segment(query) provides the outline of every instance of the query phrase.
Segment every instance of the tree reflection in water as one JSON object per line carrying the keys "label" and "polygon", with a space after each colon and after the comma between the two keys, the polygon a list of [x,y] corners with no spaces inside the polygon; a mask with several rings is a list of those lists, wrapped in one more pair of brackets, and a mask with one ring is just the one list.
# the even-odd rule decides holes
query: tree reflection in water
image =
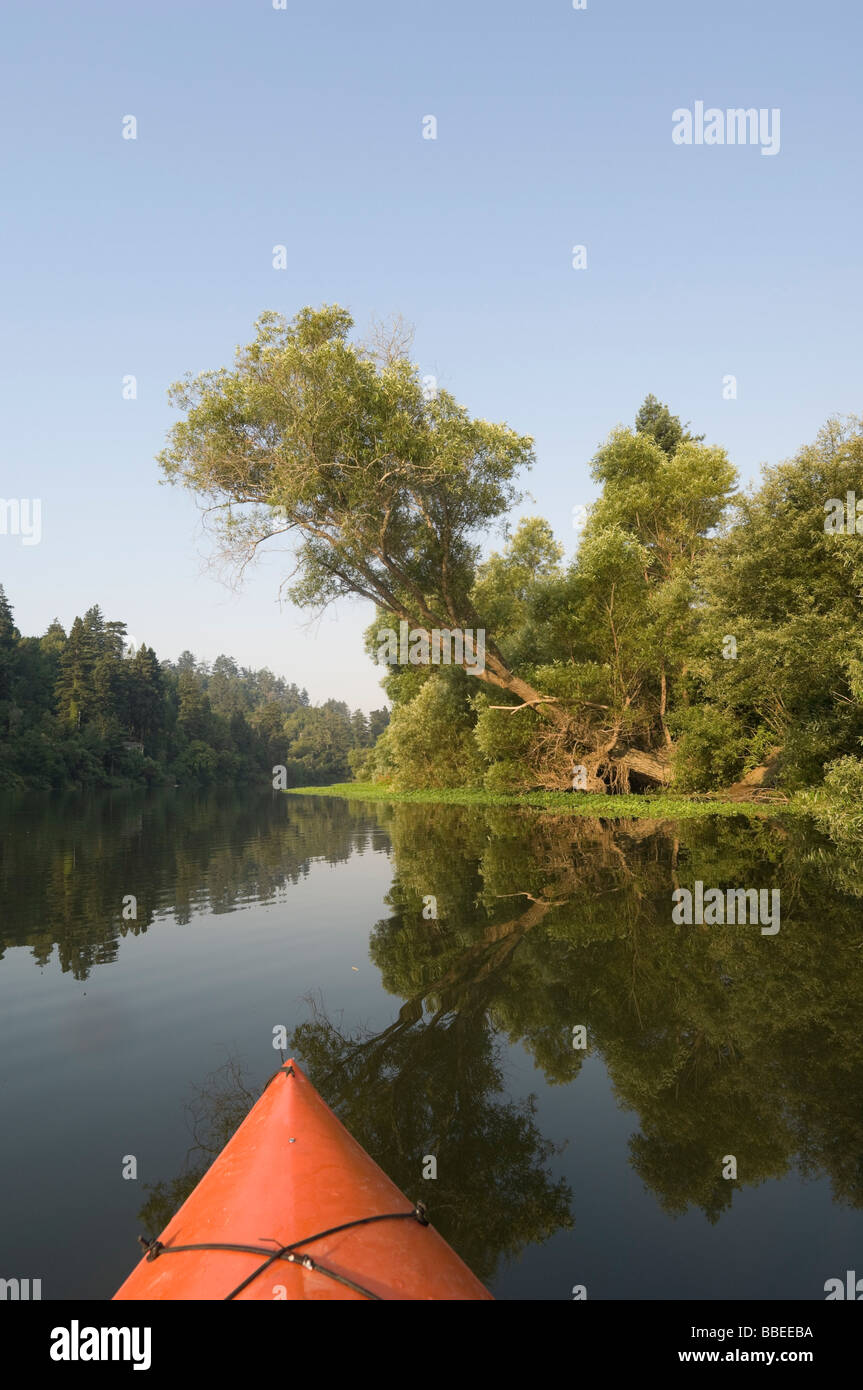
{"label": "tree reflection in water", "polygon": [[[486,809],[402,805],[373,808],[392,850],[394,873],[386,917],[371,930],[370,953],[386,989],[403,1001],[393,1021],[379,1033],[341,1033],[319,999],[292,1033],[291,1044],[314,1083],[363,1145],[409,1196],[429,1199],[435,1223],[485,1281],[502,1261],[572,1223],[572,1193],[553,1173],[555,1152],[539,1131],[534,1103],[509,1097],[502,1062],[506,1043],[523,1047],[551,1085],[573,1085],[573,1116],[577,1113],[579,1072],[587,1052],[603,1060],[620,1106],[634,1114],[629,1161],[666,1213],[696,1208],[715,1223],[740,1189],[791,1173],[829,1178],[836,1203],[863,1207],[863,1069],[860,880],[854,847],[830,842],[805,822],[733,819],[683,823],[607,822]],[[716,887],[778,887],[782,894],[782,926],[777,937],[763,937],[756,926],[673,926],[671,891],[699,880]],[[315,833],[321,799],[288,814],[304,825],[303,847],[317,838],[330,854],[350,846],[355,813],[324,812]],[[249,1100],[238,1095],[236,1114],[223,1099],[215,1105],[208,1155],[216,1151]],[[150,1234],[160,1225],[182,1191],[168,1186],[148,1201]],[[423,1156],[438,1159],[437,1183],[422,1182]],[[737,1157],[738,1181],[722,1179],[722,1157]],[[576,1023],[587,1027],[587,1051],[571,1046]],[[426,921],[422,906],[429,893],[437,898],[438,919]],[[282,827],[280,873],[293,872]]]}

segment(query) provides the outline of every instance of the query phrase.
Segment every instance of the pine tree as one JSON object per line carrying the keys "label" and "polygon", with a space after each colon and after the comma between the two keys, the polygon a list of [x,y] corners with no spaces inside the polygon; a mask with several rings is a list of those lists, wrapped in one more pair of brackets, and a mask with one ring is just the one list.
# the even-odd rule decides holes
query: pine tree
{"label": "pine tree", "polygon": [[41,647],[47,653],[59,655],[65,646],[68,639],[65,631],[58,618],[55,617],[40,640]]}
{"label": "pine tree", "polygon": [[76,617],[71,627],[67,644],[60,658],[60,670],[56,690],[58,716],[62,722],[79,730],[89,719],[94,709],[94,671],[97,659],[97,651],[93,624]]}
{"label": "pine tree", "polygon": [[14,623],[12,609],[8,602],[2,585],[0,585],[0,727],[6,728],[8,720],[6,715],[2,712],[2,708],[11,698],[16,665],[16,656],[20,635]]}
{"label": "pine tree", "polygon": [[191,740],[206,740],[210,722],[210,707],[208,698],[197,675],[188,670],[182,670],[177,685],[179,702],[177,720],[178,728]]}
{"label": "pine tree", "polygon": [[638,411],[635,421],[636,432],[650,435],[655,442],[669,457],[673,457],[682,442],[703,442],[705,435],[695,436],[689,433],[689,422],[684,426],[678,417],[673,415],[668,407],[651,394],[647,396]]}
{"label": "pine tree", "polygon": [[390,713],[388,709],[384,708],[371,711],[369,717],[369,741],[372,745],[379,736],[386,728],[390,721]]}
{"label": "pine tree", "polygon": [[153,649],[143,643],[129,664],[128,674],[129,682],[129,730],[145,744],[153,738],[162,726],[164,714],[163,710],[164,690],[161,668]]}

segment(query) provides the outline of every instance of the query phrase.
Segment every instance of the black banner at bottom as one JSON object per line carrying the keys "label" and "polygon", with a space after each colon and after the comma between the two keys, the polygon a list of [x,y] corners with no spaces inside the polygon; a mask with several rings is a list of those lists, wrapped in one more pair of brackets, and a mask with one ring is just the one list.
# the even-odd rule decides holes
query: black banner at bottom
{"label": "black banner at bottom", "polygon": [[30,1303],[6,1301],[0,1309],[4,1351],[22,1369],[52,1376],[93,1375],[101,1369],[158,1376],[194,1369],[195,1375],[242,1373],[244,1380],[280,1366],[290,1375],[313,1364],[331,1376],[342,1363],[368,1372],[372,1333],[386,1335],[376,1355],[390,1358],[389,1374],[398,1366],[446,1375],[451,1353],[440,1339],[458,1328],[461,1366],[466,1339],[478,1336],[475,1352],[493,1363],[496,1351],[510,1360],[516,1350],[535,1359],[543,1343],[528,1339],[533,1334],[578,1338],[567,1346],[578,1367],[590,1363],[592,1373],[709,1365],[804,1366],[827,1372],[854,1365],[863,1328],[858,1311],[841,1303],[706,1302],[572,1302],[565,1312],[551,1304],[524,1301],[499,1324],[500,1303],[427,1305],[412,1316],[402,1303],[396,1324],[359,1322],[358,1310],[338,1313],[331,1303],[277,1303],[266,1312],[236,1304],[224,1312],[214,1303]]}

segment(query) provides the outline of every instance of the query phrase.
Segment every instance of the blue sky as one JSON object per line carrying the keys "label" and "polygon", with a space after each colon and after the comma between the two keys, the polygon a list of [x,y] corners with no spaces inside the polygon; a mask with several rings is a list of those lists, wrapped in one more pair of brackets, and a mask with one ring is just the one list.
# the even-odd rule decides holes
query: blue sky
{"label": "blue sky", "polygon": [[[41,498],[42,543],[0,534],[0,577],[24,633],[41,632],[56,614],[65,625],[94,602],[169,659],[188,647],[209,660],[222,651],[305,684],[314,700],[332,695],[369,708],[381,702],[377,671],[361,649],[369,606],[348,602],[316,624],[276,600],[287,557],[275,554],[234,594],[205,565],[209,549],[193,499],[159,483],[154,458],[174,417],[165,390],[179,375],[229,363],[260,311],[336,301],[350,308],[362,334],[374,318],[399,312],[416,327],[414,359],[475,412],[535,436],[538,459],[524,512],[546,515],[570,554],[576,542],[571,509],[593,496],[588,464],[600,441],[652,391],[728,453],[746,480],[807,442],[831,413],[861,413],[861,11],[850,3],[755,0],[590,0],[581,12],[568,0],[364,0],[288,0],[284,11],[267,0],[188,0],[62,4],[7,6],[0,49],[2,340],[0,344],[0,498]],[[781,151],[772,158],[749,146],[675,146],[671,112],[701,100],[711,106],[781,109]],[[272,269],[273,245],[287,246],[287,270]],[[572,269],[573,244],[587,246],[587,269]],[[737,376],[737,400],[723,400],[723,376]],[[122,139],[123,116],[137,118],[138,139]],[[438,139],[421,138],[425,115],[437,117]],[[125,375],[137,377],[137,400],[121,398]]]}

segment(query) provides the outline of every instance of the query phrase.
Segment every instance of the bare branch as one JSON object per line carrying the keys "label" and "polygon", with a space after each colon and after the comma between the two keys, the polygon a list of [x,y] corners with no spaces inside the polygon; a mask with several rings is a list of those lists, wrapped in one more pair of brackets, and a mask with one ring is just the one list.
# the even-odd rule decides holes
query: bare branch
{"label": "bare branch", "polygon": [[374,319],[368,336],[360,350],[366,356],[380,365],[386,367],[397,361],[408,358],[415,336],[414,326],[405,320],[401,314],[393,314],[387,319]]}

